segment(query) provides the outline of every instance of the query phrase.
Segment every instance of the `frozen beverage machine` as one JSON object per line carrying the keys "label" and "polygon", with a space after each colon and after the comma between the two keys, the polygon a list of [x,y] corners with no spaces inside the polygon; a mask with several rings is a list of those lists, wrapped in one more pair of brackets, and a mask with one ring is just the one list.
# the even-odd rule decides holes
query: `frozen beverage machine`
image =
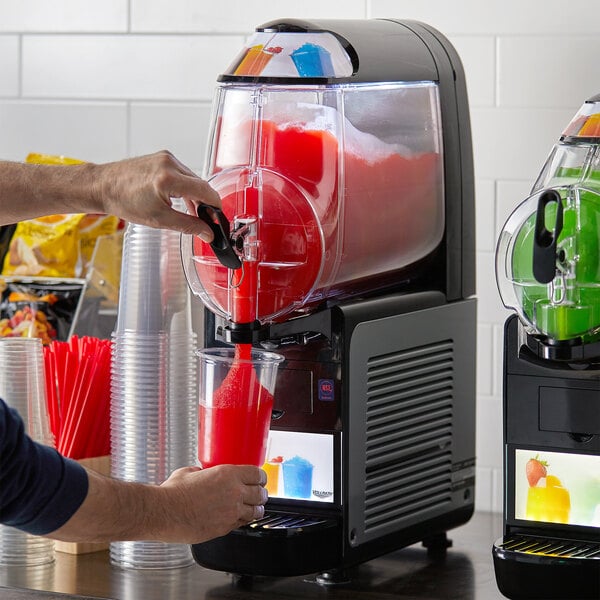
{"label": "frozen beverage machine", "polygon": [[504,343],[504,535],[492,546],[498,588],[509,598],[579,599],[600,597],[600,94],[586,101],[555,144],[528,198],[521,202],[510,216],[501,233],[497,250],[497,278],[503,302],[515,312],[506,321]]}
{"label": "frozen beverage machine", "polygon": [[182,255],[190,289],[205,303],[205,346],[249,344],[273,350],[285,358],[278,371],[266,461],[270,495],[264,518],[192,548],[195,560],[205,567],[242,575],[295,575],[322,572],[333,581],[344,569],[421,540],[434,552],[448,547],[447,531],[468,521],[474,508],[476,315],[473,174],[469,113],[463,68],[453,46],[437,31],[424,23],[391,19],[314,21],[286,19],[262,24],[219,79],[215,96],[205,175],[221,195],[223,210],[201,213],[216,233],[212,245],[190,235],[182,238]]}

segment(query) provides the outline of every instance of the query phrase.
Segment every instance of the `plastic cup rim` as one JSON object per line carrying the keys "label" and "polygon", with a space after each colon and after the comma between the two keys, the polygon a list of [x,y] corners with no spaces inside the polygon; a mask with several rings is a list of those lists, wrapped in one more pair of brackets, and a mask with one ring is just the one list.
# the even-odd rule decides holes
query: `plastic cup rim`
{"label": "plastic cup rim", "polygon": [[251,349],[251,359],[242,359],[235,357],[235,348],[227,347],[216,347],[212,348],[202,348],[195,351],[196,356],[202,360],[213,363],[220,363],[253,364],[251,365],[262,364],[277,365],[284,361],[284,356],[280,354],[271,351],[254,348]]}

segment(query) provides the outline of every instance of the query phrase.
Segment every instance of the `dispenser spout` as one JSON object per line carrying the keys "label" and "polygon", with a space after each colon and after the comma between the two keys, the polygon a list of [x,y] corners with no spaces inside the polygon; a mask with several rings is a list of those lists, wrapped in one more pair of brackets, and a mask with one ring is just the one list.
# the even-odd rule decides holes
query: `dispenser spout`
{"label": "dispenser spout", "polygon": [[212,230],[214,238],[210,245],[221,264],[230,269],[237,269],[241,268],[242,264],[232,245],[230,238],[230,225],[228,220],[224,214],[220,209],[204,204],[200,204],[197,209],[198,217],[204,221]]}

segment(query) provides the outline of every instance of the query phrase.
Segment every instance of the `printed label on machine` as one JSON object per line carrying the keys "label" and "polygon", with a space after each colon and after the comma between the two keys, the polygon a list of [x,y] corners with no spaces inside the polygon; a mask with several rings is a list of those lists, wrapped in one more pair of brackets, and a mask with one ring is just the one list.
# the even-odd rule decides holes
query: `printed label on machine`
{"label": "printed label on machine", "polygon": [[587,526],[600,528],[600,456],[530,450],[516,449],[515,454],[515,518],[525,520]]}
{"label": "printed label on machine", "polygon": [[271,430],[269,434],[266,463],[262,466],[267,473],[267,489],[271,498],[296,499],[334,503],[334,481],[333,468],[334,436],[330,434],[321,434]]}

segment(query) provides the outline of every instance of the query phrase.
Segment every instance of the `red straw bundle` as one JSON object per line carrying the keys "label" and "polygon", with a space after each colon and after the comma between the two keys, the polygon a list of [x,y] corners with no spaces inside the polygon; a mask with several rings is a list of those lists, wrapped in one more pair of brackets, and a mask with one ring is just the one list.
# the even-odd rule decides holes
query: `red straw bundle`
{"label": "red straw bundle", "polygon": [[55,437],[56,447],[62,455],[75,459],[110,455],[110,379],[111,341],[96,338],[72,336],[68,342],[54,341],[44,348],[48,407],[51,430]]}

